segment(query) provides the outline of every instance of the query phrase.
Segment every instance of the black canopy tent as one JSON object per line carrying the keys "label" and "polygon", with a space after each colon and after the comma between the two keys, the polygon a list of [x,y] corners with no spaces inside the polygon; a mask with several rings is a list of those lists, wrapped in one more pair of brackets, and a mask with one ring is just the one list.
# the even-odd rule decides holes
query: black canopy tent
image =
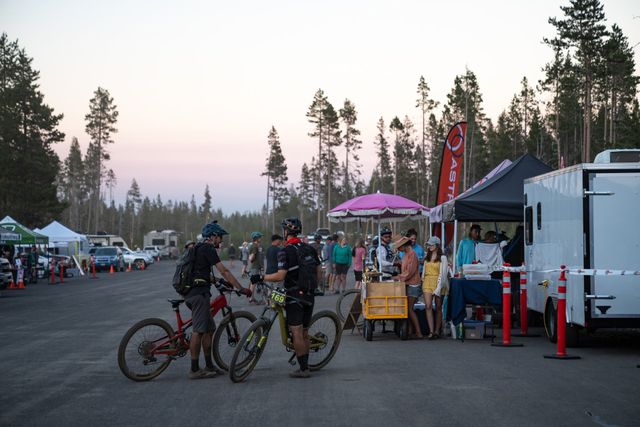
{"label": "black canopy tent", "polygon": [[442,205],[442,214],[443,234],[445,222],[454,222],[453,250],[454,266],[454,274],[456,270],[455,256],[456,258],[457,225],[458,221],[469,222],[523,222],[524,190],[524,179],[540,175],[552,171],[550,167],[535,157],[525,153],[506,168],[477,187]]}
{"label": "black canopy tent", "polygon": [[502,171],[476,188],[443,205],[443,222],[461,221],[466,222],[523,222],[524,186],[524,179],[540,175],[552,171],[550,167],[535,157],[525,153]]}

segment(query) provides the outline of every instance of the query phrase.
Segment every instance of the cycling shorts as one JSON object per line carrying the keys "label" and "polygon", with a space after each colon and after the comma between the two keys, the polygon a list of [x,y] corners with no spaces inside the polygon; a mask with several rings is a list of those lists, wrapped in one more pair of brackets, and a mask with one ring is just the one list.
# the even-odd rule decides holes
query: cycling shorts
{"label": "cycling shorts", "polygon": [[287,315],[287,322],[289,326],[297,326],[302,325],[305,329],[309,327],[310,324],[314,306],[314,295],[302,294],[301,296],[299,292],[290,293],[291,296],[310,303],[310,305],[296,303],[292,301],[287,303],[285,307],[286,317]]}

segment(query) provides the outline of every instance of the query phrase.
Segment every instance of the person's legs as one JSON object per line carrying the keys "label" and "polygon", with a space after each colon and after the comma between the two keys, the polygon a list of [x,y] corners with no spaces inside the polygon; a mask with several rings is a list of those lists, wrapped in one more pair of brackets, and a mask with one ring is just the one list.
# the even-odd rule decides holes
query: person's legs
{"label": "person's legs", "polygon": [[191,367],[190,378],[194,379],[203,378],[209,378],[215,376],[215,372],[208,372],[200,369],[199,362],[200,348],[203,349],[207,366],[213,368],[213,364],[211,360],[211,352],[212,334],[215,328],[215,324],[211,316],[209,304],[210,293],[207,292],[188,296],[186,297],[187,306],[192,310],[193,331],[190,343]]}
{"label": "person's legs", "polygon": [[199,357],[202,340],[201,339],[201,334],[193,331],[191,338],[190,344],[191,364],[191,372],[197,372],[199,369]]}
{"label": "person's legs", "polygon": [[420,338],[424,337],[421,332],[419,322],[417,316],[414,311],[413,308],[417,298],[413,296],[408,296],[408,311],[409,319],[415,335]]}
{"label": "person's legs", "polygon": [[435,328],[435,332],[438,336],[441,334],[442,330],[442,320],[443,316],[442,309],[442,297],[440,296],[435,296],[436,309]]}
{"label": "person's legs", "polygon": [[429,328],[429,336],[431,337],[435,330],[434,325],[434,321],[432,308],[433,300],[433,293],[424,293],[425,307],[425,311]]}

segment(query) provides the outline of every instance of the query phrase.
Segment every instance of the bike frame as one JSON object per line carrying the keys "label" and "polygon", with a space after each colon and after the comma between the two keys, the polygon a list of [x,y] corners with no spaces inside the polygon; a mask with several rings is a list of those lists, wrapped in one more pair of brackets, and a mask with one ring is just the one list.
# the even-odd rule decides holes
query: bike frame
{"label": "bike frame", "polygon": [[[172,356],[189,347],[189,340],[186,336],[186,332],[193,324],[191,317],[184,322],[182,318],[179,306],[177,306],[173,309],[176,314],[177,330],[175,335],[163,340],[155,345],[150,351],[151,354]],[[210,311],[213,318],[221,310],[223,317],[232,312],[232,310],[225,295],[221,293],[210,304]],[[172,349],[170,345],[179,339],[179,345],[177,345]]]}

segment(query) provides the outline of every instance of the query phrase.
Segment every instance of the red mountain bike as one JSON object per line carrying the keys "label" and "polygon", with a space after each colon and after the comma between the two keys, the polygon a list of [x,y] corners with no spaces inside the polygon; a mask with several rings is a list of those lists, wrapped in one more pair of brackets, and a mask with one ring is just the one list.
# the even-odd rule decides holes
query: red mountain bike
{"label": "red mountain bike", "polygon": [[[118,364],[123,374],[128,378],[135,381],[147,381],[156,377],[164,371],[172,361],[183,356],[189,352],[190,333],[189,329],[192,325],[192,319],[183,321],[179,308],[184,299],[168,299],[176,316],[177,328],[175,332],[170,324],[164,320],[157,318],[150,318],[139,321],[126,332],[120,343],[118,351]],[[221,310],[223,317],[213,336],[212,349],[214,360],[221,369],[228,370],[230,361],[235,350],[236,344],[256,319],[255,315],[246,311],[233,311],[229,305],[225,293],[232,293],[241,294],[233,289],[230,284],[219,278],[215,285],[221,294],[211,301],[211,313],[213,317]]]}

